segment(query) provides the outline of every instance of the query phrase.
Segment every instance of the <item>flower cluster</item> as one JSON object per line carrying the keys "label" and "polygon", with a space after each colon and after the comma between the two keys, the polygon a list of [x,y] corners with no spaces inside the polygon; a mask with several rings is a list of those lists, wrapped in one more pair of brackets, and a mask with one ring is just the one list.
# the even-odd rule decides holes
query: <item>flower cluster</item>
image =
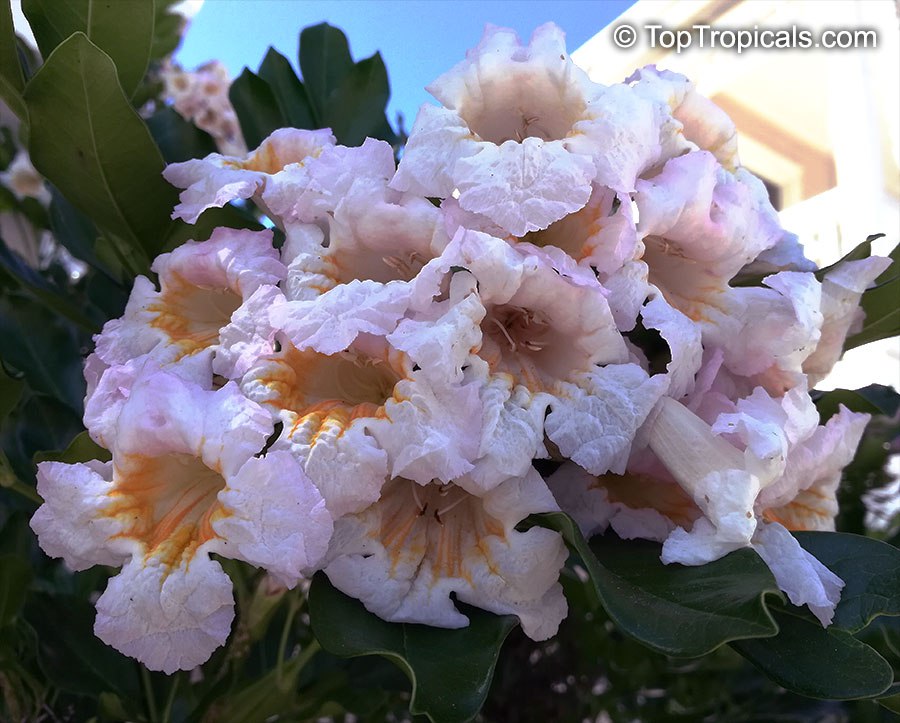
{"label": "flower cluster", "polygon": [[[206,209],[241,200],[254,202],[284,236],[277,249],[271,232],[219,228],[205,241],[187,243],[153,262],[159,285],[138,277],[124,316],[106,324],[87,363],[86,427],[112,455],[111,463],[41,464],[38,489],[45,501],[31,522],[45,551],[80,569],[95,564],[124,566],[97,603],[96,633],[116,648],[166,672],[196,666],[226,639],[234,612],[229,580],[210,552],[263,567],[288,587],[316,569],[383,619],[459,628],[468,622],[453,600],[518,617],[525,633],[537,641],[553,636],[567,609],[558,577],[568,553],[557,532],[519,525],[530,514],[564,510],[590,535],[611,528],[622,537],[659,540],[664,562],[700,565],[741,547],[754,546],[791,599],[829,623],[843,582],[800,547],[788,531],[832,527],[841,468],[851,460],[867,418],[843,409],[822,426],[807,389],[830,369],[858,315],[858,296],[889,262],[876,258],[844,263],[819,281],[795,237],[782,230],[762,184],[738,162],[734,125],[682,76],[648,67],[614,87],[594,84],[569,59],[560,29],[548,23],[524,46],[510,29],[488,28],[480,44],[428,89],[442,105],[422,107],[398,167],[389,144],[369,139],[358,148],[338,146],[329,130],[281,129],[244,157],[214,155],[169,166],[164,176],[183,191],[174,215],[192,224]],[[549,458],[556,471],[542,477],[533,464]]]}
{"label": "flower cluster", "polygon": [[242,154],[247,151],[236,114],[228,95],[230,81],[226,68],[218,61],[211,61],[191,72],[169,62],[162,67],[161,74],[166,98],[170,100],[175,110],[185,119],[211,135],[221,153]]}

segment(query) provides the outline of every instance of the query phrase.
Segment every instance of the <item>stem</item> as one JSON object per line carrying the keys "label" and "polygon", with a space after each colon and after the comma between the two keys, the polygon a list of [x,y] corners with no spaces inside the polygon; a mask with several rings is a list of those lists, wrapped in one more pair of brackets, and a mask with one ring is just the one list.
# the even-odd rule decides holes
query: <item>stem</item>
{"label": "stem", "polygon": [[0,488],[9,489],[16,492],[39,505],[43,504],[43,500],[34,489],[15,478],[10,482],[4,479],[1,485],[0,483]]}
{"label": "stem", "polygon": [[139,664],[142,683],[145,690],[145,695],[150,723],[157,723],[158,719],[158,715],[155,698],[149,671],[143,665]]}
{"label": "stem", "polygon": [[181,679],[181,675],[176,675],[170,687],[162,717],[162,723],[170,723],[171,717],[171,713],[175,698],[176,693]]}
{"label": "stem", "polygon": [[301,607],[295,595],[290,598],[290,604],[280,638],[277,659],[277,672],[276,676],[277,684],[280,688],[283,678],[286,648],[287,646],[287,641],[294,618]]}

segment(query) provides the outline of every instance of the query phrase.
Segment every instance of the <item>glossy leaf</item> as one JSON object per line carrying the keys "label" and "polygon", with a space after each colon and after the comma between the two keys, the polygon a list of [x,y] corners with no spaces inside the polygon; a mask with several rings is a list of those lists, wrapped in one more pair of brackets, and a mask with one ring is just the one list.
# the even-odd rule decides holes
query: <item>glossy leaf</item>
{"label": "glossy leaf", "polygon": [[813,398],[820,415],[820,419],[823,424],[837,412],[840,404],[855,412],[893,416],[900,407],[900,395],[894,388],[883,385],[873,384],[856,390],[836,389],[825,392],[813,392]]}
{"label": "glossy leaf", "polygon": [[832,626],[850,632],[856,632],[864,628],[875,618],[882,615],[891,616],[900,616],[900,550],[886,543],[859,535],[831,532],[795,532],[795,536],[803,547],[845,581],[845,586],[841,592],[841,599],[836,609]]}
{"label": "glossy leaf", "polygon": [[275,130],[287,124],[270,85],[247,68],[234,80],[229,90],[229,97],[237,115],[247,147],[251,149],[257,148],[263,140]]}
{"label": "glossy leaf", "polygon": [[766,595],[781,596],[773,577],[756,553],[748,549],[738,550],[717,561],[701,566],[664,565],[659,558],[661,548],[657,544],[636,540],[622,541],[610,535],[594,538],[589,547],[572,519],[563,513],[532,515],[529,520],[561,533],[569,545],[581,558],[602,605],[620,630],[656,651],[673,656],[693,657],[709,653],[728,641],[776,635],[777,628],[765,603]]}
{"label": "glossy leaf", "polygon": [[174,7],[180,4],[181,0],[154,0],[155,15],[153,43],[151,50],[151,58],[155,60],[161,59],[173,53],[178,46],[186,23],[184,16],[179,13],[172,11]]}
{"label": "glossy leaf", "polygon": [[86,315],[74,304],[67,290],[56,286],[10,251],[5,244],[0,244],[0,278],[13,288],[17,287],[26,292],[49,310],[68,319],[83,329],[93,333],[100,332],[100,324]]}
{"label": "glossy leaf", "polygon": [[866,290],[863,294],[860,302],[865,315],[862,330],[847,339],[844,349],[851,349],[868,343],[900,334],[900,244],[891,253],[892,265],[877,279],[874,287]]}
{"label": "glossy leaf", "polygon": [[286,57],[270,47],[258,71],[258,76],[268,83],[287,125],[297,128],[312,129],[316,127],[310,102],[305,88],[298,78]]}
{"label": "glossy leaf", "polygon": [[1,555],[0,560],[0,628],[12,622],[18,614],[27,594],[27,590],[31,577],[30,565],[23,558],[13,555]]}
{"label": "glossy leaf", "polygon": [[184,119],[172,108],[168,106],[164,106],[146,120],[147,125],[166,163],[174,163],[181,162],[194,158],[200,158],[217,151],[216,143],[209,134]]}
{"label": "glossy leaf", "polygon": [[35,454],[33,459],[36,464],[45,461],[54,461],[72,464],[98,459],[102,461],[109,461],[111,456],[109,451],[95,443],[90,437],[88,431],[83,431],[74,437],[70,444],[64,450],[52,451],[42,451]]}
{"label": "glossy leaf", "polygon": [[52,199],[49,209],[50,226],[55,238],[74,256],[110,277],[117,280],[121,278],[121,265],[112,265],[101,260],[95,248],[99,234],[91,220],[78,210],[55,188],[51,186]]}
{"label": "glossy leaf", "polygon": [[823,628],[818,622],[786,612],[776,614],[780,633],[774,638],[735,641],[732,646],[775,682],[790,690],[809,697],[842,700],[877,696],[889,688],[893,679],[893,672],[887,661],[872,648],[857,640],[848,633],[834,628]]}
{"label": "glossy leaf", "polygon": [[517,622],[513,616],[498,616],[470,607],[464,609],[471,622],[467,628],[451,630],[411,624],[389,623],[368,612],[361,603],[335,589],[322,572],[313,578],[309,596],[310,617],[315,635],[325,650],[343,657],[378,655],[388,658],[402,669],[412,681],[411,713],[425,715],[437,723],[471,720],[478,713],[487,695],[500,647]]}
{"label": "glossy leaf", "polygon": [[11,377],[0,363],[0,425],[4,420],[17,405],[22,394],[24,385],[23,381],[17,378]]}
{"label": "glossy leaf", "polygon": [[330,96],[342,83],[354,66],[346,36],[341,30],[325,23],[305,28],[300,35],[299,60],[300,68],[306,90],[316,117],[318,128],[327,125],[321,121],[325,116]]}
{"label": "glossy leaf", "polygon": [[54,397],[80,413],[84,391],[84,384],[81,373],[80,349],[82,341],[71,326],[54,314],[24,297],[14,297],[0,297],[0,358],[20,371],[32,389]]}
{"label": "glossy leaf", "polygon": [[31,122],[29,145],[31,159],[37,169],[61,191],[70,202],[104,229],[153,257],[171,225],[170,214],[177,200],[176,191],[161,178],[164,162],[146,126],[131,106],[119,86],[114,63],[82,33],[76,33],[55,50],[28,85],[25,94]]}
{"label": "glossy leaf", "polygon": [[886,235],[882,233],[870,235],[840,259],[834,263],[817,270],[815,273],[817,280],[822,281],[828,273],[835,269],[845,262],[848,261],[860,260],[871,256],[872,252],[871,244]]}
{"label": "glossy leaf", "polygon": [[[25,608],[25,617],[38,633],[40,665],[48,679],[62,690],[84,695],[95,696],[108,691],[133,697],[138,687],[135,662],[102,643],[93,633],[94,609],[88,602],[76,597],[32,594]],[[65,624],[60,624],[60,613],[65,610]]]}
{"label": "glossy leaf", "polygon": [[23,123],[27,123],[28,118],[27,107],[21,94],[14,86],[7,76],[0,73],[0,98],[9,108]]}
{"label": "glossy leaf", "polygon": [[23,10],[33,31],[43,57],[47,58],[55,48],[76,32],[82,32],[114,61],[123,90],[128,96],[132,95],[144,77],[150,60],[154,33],[154,3],[143,0],[68,0],[62,3],[55,0],[23,0]]}
{"label": "glossy leaf", "polygon": [[387,72],[380,54],[376,54],[358,63],[349,71],[338,89],[329,96],[326,106],[324,124],[332,129],[339,142],[349,146],[360,145],[367,136],[381,138],[390,142],[396,140],[385,118],[385,110],[390,94]]}
{"label": "glossy leaf", "polygon": [[10,3],[5,1],[0,4],[0,74],[12,90],[20,93],[24,87],[24,80],[16,49],[15,32]]}

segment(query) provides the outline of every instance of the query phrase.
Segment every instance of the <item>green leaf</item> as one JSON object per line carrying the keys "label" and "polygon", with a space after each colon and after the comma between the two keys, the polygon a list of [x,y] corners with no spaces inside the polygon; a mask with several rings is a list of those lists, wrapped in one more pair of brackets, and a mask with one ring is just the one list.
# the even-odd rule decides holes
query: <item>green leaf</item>
{"label": "green leaf", "polygon": [[872,252],[871,243],[885,236],[883,233],[869,235],[868,237],[835,263],[817,270],[814,275],[821,282],[827,274],[835,269],[845,262],[859,260],[870,257]]}
{"label": "green leaf", "polygon": [[876,701],[885,708],[895,713],[900,714],[900,693],[898,693],[887,697],[879,698]]}
{"label": "green leaf", "polygon": [[40,666],[51,683],[65,691],[95,697],[104,692],[114,692],[131,699],[137,695],[138,685],[135,662],[102,643],[93,633],[94,609],[89,603],[77,597],[32,594],[25,608],[25,617],[38,633]]}
{"label": "green leaf", "polygon": [[[323,125],[331,127],[339,143],[350,146],[360,145],[367,137],[379,137],[390,142],[397,140],[386,121],[385,110],[390,94],[387,72],[380,54],[375,55],[356,64],[346,75],[340,86],[329,97],[326,106]],[[386,128],[390,136],[384,138]]]}
{"label": "green leaf", "polygon": [[130,97],[139,85],[148,67],[154,35],[154,5],[146,0],[68,0],[61,2],[54,0],[23,0],[23,10],[33,31],[43,57],[48,58],[56,47],[68,39],[73,33],[82,32],[112,59],[115,64],[123,90]]}
{"label": "green leaf", "polygon": [[844,349],[851,349],[868,343],[900,334],[900,244],[889,254],[893,262],[876,280],[876,285],[863,293],[860,304],[865,313],[865,317],[862,330],[847,339]]}
{"label": "green leaf", "polygon": [[155,18],[153,43],[150,54],[152,59],[158,60],[170,55],[174,52],[180,43],[182,34],[186,25],[186,20],[180,13],[172,12],[172,8],[179,4],[182,0],[154,0]]}
{"label": "green leaf", "polygon": [[77,33],[57,48],[28,85],[25,94],[31,120],[30,155],[35,167],[59,189],[73,205],[111,234],[127,241],[135,250],[153,258],[170,226],[170,213],[177,199],[176,191],[161,178],[164,162],[145,124],[129,104],[118,83],[113,62],[82,33]]}
{"label": "green leaf", "polygon": [[41,306],[23,297],[13,298],[0,296],[0,357],[21,372],[32,389],[49,395],[68,405],[71,409],[80,413],[85,389],[82,377],[80,351],[82,340],[71,326]]}
{"label": "green leaf", "polygon": [[92,333],[100,332],[100,325],[83,313],[72,301],[71,295],[52,284],[40,274],[25,263],[5,245],[0,245],[0,278],[8,284],[26,291],[49,310],[68,319],[83,329]]}
{"label": "green leaf", "polygon": [[3,80],[5,87],[1,96],[6,100],[6,95],[10,90],[17,95],[24,89],[24,79],[16,48],[16,38],[10,3],[5,0],[0,3],[0,76]]}
{"label": "green leaf", "polygon": [[49,209],[50,226],[55,238],[74,256],[114,279],[120,279],[121,266],[111,268],[100,259],[94,249],[99,235],[95,226],[87,217],[76,209],[54,186],[50,187],[52,198]]}
{"label": "green leaf", "polygon": [[881,414],[889,416],[893,416],[900,407],[900,394],[891,387],[877,384],[873,384],[856,390],[839,389],[823,392],[813,391],[813,398],[820,415],[821,423],[825,422],[838,412],[838,408],[841,403],[851,411],[876,415]]}
{"label": "green leaf", "polygon": [[900,550],[886,543],[859,535],[831,532],[794,532],[802,547],[846,582],[831,626],[854,633],[864,628],[877,616],[900,616]]}
{"label": "green leaf", "polygon": [[24,385],[22,380],[9,376],[0,363],[0,425],[4,420],[17,405],[21,397]]}
{"label": "green leaf", "polygon": [[609,535],[595,538],[589,547],[574,522],[564,512],[530,516],[529,521],[560,532],[571,548],[580,555],[602,605],[620,630],[656,651],[673,656],[692,657],[705,655],[728,641],[776,635],[777,628],[765,603],[766,594],[782,597],[771,573],[756,553],[749,549],[738,550],[717,561],[701,566],[664,565],[660,560],[660,545],[636,540],[622,541]]}
{"label": "green leaf", "polygon": [[322,120],[325,116],[329,98],[332,92],[338,88],[354,66],[346,36],[341,30],[325,23],[303,29],[300,35],[299,58],[300,69],[306,89],[318,122],[316,127],[324,127]]}
{"label": "green leaf", "polygon": [[487,695],[500,647],[517,622],[513,616],[498,616],[473,608],[464,608],[471,622],[467,628],[451,630],[411,624],[389,623],[368,612],[361,603],[336,590],[323,573],[318,573],[313,580],[309,595],[310,618],[314,633],[325,650],[343,657],[378,655],[388,658],[405,672],[412,682],[411,713],[427,715],[434,722],[470,721],[480,709]]}
{"label": "green leaf", "polygon": [[815,698],[844,700],[876,696],[888,689],[893,681],[893,672],[888,662],[872,648],[857,640],[846,632],[832,628],[825,629],[817,622],[784,611],[776,615],[780,631],[776,637],[732,642],[732,646],[770,678],[784,687],[802,695]]}
{"label": "green leaf", "polygon": [[176,163],[195,158],[200,158],[217,151],[216,143],[210,135],[193,124],[185,120],[172,108],[165,105],[145,121],[166,163]]}
{"label": "green leaf", "polygon": [[14,86],[4,74],[0,73],[0,98],[19,119],[23,124],[27,124],[28,120],[28,116],[27,107],[21,94]]}
{"label": "green leaf", "polygon": [[236,113],[248,148],[254,149],[275,130],[285,126],[287,122],[282,113],[271,86],[264,80],[246,68],[232,84],[229,90],[229,97]]}
{"label": "green leaf", "polygon": [[276,101],[287,124],[295,128],[314,129],[315,125],[312,108],[306,91],[287,59],[275,49],[270,47],[258,71],[258,76],[268,83],[273,92]]}
{"label": "green leaf", "polygon": [[0,628],[12,622],[18,614],[26,596],[31,577],[31,571],[30,566],[26,560],[16,555],[1,555],[0,560]]}
{"label": "green leaf", "polygon": [[94,442],[87,431],[83,431],[73,438],[71,442],[64,450],[50,451],[42,451],[35,453],[33,460],[35,464],[46,461],[54,461],[72,464],[94,460],[109,461],[111,457],[109,451]]}

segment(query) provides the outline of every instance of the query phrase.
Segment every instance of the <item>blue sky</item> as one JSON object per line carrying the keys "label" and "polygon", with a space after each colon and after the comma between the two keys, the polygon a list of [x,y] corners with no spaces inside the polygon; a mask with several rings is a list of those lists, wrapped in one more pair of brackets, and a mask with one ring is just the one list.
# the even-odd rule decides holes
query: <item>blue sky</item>
{"label": "blue sky", "polygon": [[304,27],[324,21],[341,28],[348,36],[352,55],[358,60],[380,51],[387,65],[392,91],[387,114],[393,123],[397,110],[404,113],[408,131],[421,104],[433,100],[423,87],[464,58],[465,51],[479,42],[485,23],[513,27],[526,42],[534,28],[546,21],[554,21],[566,32],[568,50],[574,50],[634,3],[630,0],[384,0],[206,0],[193,21],[175,58],[188,69],[216,57],[224,63],[234,78],[245,65],[256,70],[270,44],[284,54],[297,69],[298,32]]}

